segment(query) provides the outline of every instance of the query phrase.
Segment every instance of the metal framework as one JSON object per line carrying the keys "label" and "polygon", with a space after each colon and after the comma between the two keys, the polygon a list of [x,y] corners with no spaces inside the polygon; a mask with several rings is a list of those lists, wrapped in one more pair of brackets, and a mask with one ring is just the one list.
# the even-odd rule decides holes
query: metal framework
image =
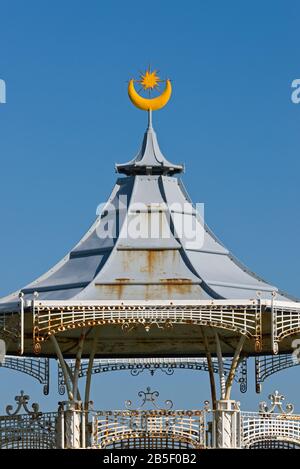
{"label": "metal framework", "polygon": [[[176,370],[209,371],[208,363],[206,358],[131,358],[127,359],[95,359],[93,365],[91,372],[92,375],[115,371],[129,371],[132,376],[136,376],[145,371],[149,371],[152,376],[156,371],[160,371],[168,375],[172,375]],[[237,374],[235,374],[234,380],[239,384],[241,393],[247,392],[247,359],[245,358],[240,361]],[[59,394],[63,395],[66,391],[65,386],[64,374],[58,361],[58,388]],[[80,365],[79,374],[79,378],[87,376],[89,368],[89,360],[82,360]],[[224,358],[224,371],[225,377],[229,375],[231,364],[231,359]],[[219,373],[218,362],[217,358],[212,358],[214,373]],[[75,363],[74,360],[66,360],[67,364],[72,373],[74,372]]]}
{"label": "metal framework", "polygon": [[95,448],[153,448],[191,448],[200,449],[205,447],[205,416],[203,411],[187,410],[166,411],[160,410],[148,410],[146,411],[99,411],[93,418],[93,433],[91,446]]}
{"label": "metal framework", "polygon": [[[58,413],[44,413],[40,412],[38,404],[32,404],[32,410],[28,409],[29,396],[24,394],[21,390],[21,394],[15,398],[17,404],[17,408],[14,412],[12,406],[7,406],[7,416],[0,416],[0,448],[5,449],[49,449],[57,447],[56,425]],[[25,411],[25,414],[19,414],[20,410]]]}
{"label": "metal framework", "polygon": [[[241,412],[236,402],[229,400],[233,381],[239,382],[242,393],[247,390],[247,360],[243,354],[245,339],[250,340],[259,354],[263,347],[263,318],[268,318],[272,326],[271,342],[274,353],[278,352],[276,345],[286,336],[297,332],[294,321],[297,308],[289,311],[272,301],[258,299],[234,302],[225,300],[184,302],[142,302],[138,304],[131,302],[63,302],[32,301],[33,325],[33,340],[35,352],[40,352],[43,344],[50,339],[59,360],[58,375],[59,392],[63,394],[67,387],[68,399],[58,413],[42,414],[34,404],[32,412],[27,409],[28,396],[21,395],[16,398],[18,405],[17,410],[0,419],[1,447],[58,447],[77,448],[81,447],[100,448],[175,448],[240,447],[245,448],[284,445],[300,445],[300,416],[292,415],[292,407],[288,406],[285,412],[282,407],[282,396],[276,393],[270,397],[273,403],[270,409],[263,402],[258,413]],[[125,410],[108,410],[92,411],[89,407],[89,389],[91,376],[104,372],[128,370],[133,376],[147,370],[153,375],[158,369],[169,375],[180,369],[208,371],[210,375],[213,409],[175,410],[170,407],[160,408],[154,403],[158,393],[147,391],[138,394],[145,397],[143,403],[152,402],[154,409],[132,408],[131,402],[127,401]],[[144,327],[147,332],[152,328],[171,329],[177,324],[194,324],[200,327],[206,358],[158,358],[94,359],[98,337],[95,333],[89,361],[82,358],[87,331],[96,326],[105,326],[111,324],[119,326],[125,334],[138,327]],[[255,357],[257,390],[266,377],[275,372],[296,365],[291,355],[274,355],[270,357]],[[44,382],[46,392],[49,381],[49,361],[45,359],[18,359],[12,356],[7,362],[7,366],[24,372]],[[76,360],[64,360],[59,342],[64,332],[78,330],[73,338]],[[222,330],[235,332],[238,339],[230,357],[223,357],[222,342],[226,343],[226,336],[219,335]],[[78,387],[78,379],[87,377],[86,394],[83,406]],[[212,358],[205,330],[214,332],[209,341],[214,340],[214,352],[216,356]],[[217,400],[214,373],[220,377],[220,400]],[[213,426],[209,427],[207,421],[210,411],[213,418]],[[26,412],[24,416],[18,414],[22,406]],[[211,441],[207,440],[211,427],[212,431]],[[279,408],[280,413],[274,413],[275,406]]]}
{"label": "metal framework", "polygon": [[[300,342],[300,303],[263,280],[241,264],[205,225],[202,216],[189,198],[180,178],[173,178],[185,168],[170,162],[161,152],[152,124],[152,107],[146,106],[148,110],[148,125],[140,150],[135,158],[124,164],[116,164],[116,170],[120,174],[109,199],[93,225],[75,247],[54,267],[23,289],[0,300],[0,339],[4,339],[7,350],[12,355],[20,354],[30,358],[9,357],[2,366],[28,374],[44,385],[44,394],[49,392],[49,359],[31,359],[32,352],[59,360],[58,383],[60,395],[67,391],[67,400],[60,403],[56,413],[42,413],[36,403],[28,408],[29,396],[22,393],[16,397],[17,409],[7,406],[7,415],[0,417],[0,447],[7,448],[208,448],[248,448],[256,446],[300,445],[300,415],[293,415],[293,406],[289,405],[283,410],[283,397],[277,392],[270,396],[271,408],[262,402],[258,413],[241,412],[239,403],[231,399],[233,383],[238,382],[243,393],[247,390],[247,357],[256,356],[256,387],[258,391],[266,377],[277,371],[296,365],[290,356],[279,355],[292,352],[292,338]],[[92,410],[90,398],[92,376],[104,372],[128,370],[134,376],[147,369],[153,375],[157,369],[169,375],[180,369],[209,372],[211,405],[207,400],[204,409],[188,410],[174,410],[170,399],[160,406],[157,402],[159,393],[148,388],[138,394],[143,402],[134,408],[131,401],[126,401],[124,410]],[[128,228],[132,221],[143,227],[145,236],[133,236]],[[110,237],[100,235],[112,221],[114,235]],[[86,376],[84,397],[80,394],[79,379]],[[190,235],[194,229],[201,237],[190,244]],[[183,231],[182,222],[195,226]],[[153,227],[158,228],[156,235],[152,236]],[[259,358],[270,353],[277,356]],[[184,356],[197,358],[167,358]]]}
{"label": "metal framework", "polygon": [[273,319],[272,328],[272,336],[273,350],[276,355],[279,349],[279,343],[286,337],[292,334],[300,333],[300,305],[295,307],[289,307],[285,305],[274,303],[272,306],[272,315]]}
{"label": "metal framework", "polygon": [[24,322],[24,315],[23,302],[21,302],[17,312],[0,313],[0,338],[5,340],[8,343],[13,342],[18,344],[20,353],[23,353],[23,338],[24,328],[23,330]]}
{"label": "metal framework", "polygon": [[242,413],[243,443],[246,448],[250,447],[255,443],[259,442],[278,441],[283,441],[299,445],[300,448],[300,416],[288,417],[283,417],[282,414],[273,414],[272,416],[264,417],[260,414],[254,412],[252,413]]}
{"label": "metal framework", "polygon": [[[146,391],[140,391],[138,395],[142,402],[135,408],[130,400],[125,402],[126,409],[114,410],[86,411],[79,407],[70,408],[67,402],[61,403],[58,412],[41,412],[37,403],[32,404],[32,410],[28,408],[29,396],[22,391],[15,399],[17,405],[14,411],[12,406],[7,406],[7,416],[0,416],[0,449],[43,449],[77,447],[84,447],[96,449],[109,449],[116,448],[137,449],[141,448],[154,449],[177,449],[184,448],[201,449],[215,447],[216,436],[211,435],[210,417],[217,412],[211,410],[207,402],[202,410],[173,410],[173,402],[167,399],[163,405],[158,403],[159,393],[147,387]],[[235,415],[235,430],[239,448],[300,448],[300,415],[293,415],[293,405],[288,404],[283,408],[284,397],[276,391],[270,395],[271,405],[261,402],[259,412],[240,412],[233,400],[232,411]],[[75,426],[82,429],[81,441],[70,441],[70,428]],[[217,422],[215,431],[224,432],[230,420]]]}
{"label": "metal framework", "polygon": [[[259,444],[259,448],[269,448],[271,443],[273,447],[282,447],[282,443],[291,444],[300,447],[300,415],[293,415],[293,405],[288,404],[285,411],[282,404],[285,397],[276,392],[268,396],[271,401],[271,406],[269,409],[264,401],[261,403],[259,413],[251,412],[241,412],[242,428],[242,445],[246,448],[255,447]],[[276,408],[279,412],[275,413]]]}
{"label": "metal framework", "polygon": [[295,360],[295,359],[292,355],[288,354],[284,355],[273,355],[267,356],[255,357],[255,366],[256,388],[256,392],[260,393],[262,389],[262,383],[270,376],[283,370],[300,365],[300,361]]}
{"label": "metal framework", "polygon": [[258,298],[254,300],[240,301],[221,300],[181,302],[177,301],[167,302],[155,302],[141,301],[137,303],[130,301],[116,302],[83,301],[79,302],[39,301],[33,302],[34,331],[33,337],[35,352],[40,353],[42,343],[48,339],[50,335],[57,334],[65,331],[88,326],[95,326],[109,324],[118,324],[124,330],[131,330],[137,325],[143,325],[148,332],[151,327],[163,327],[170,328],[177,324],[191,324],[214,327],[239,333],[255,341],[255,352],[262,352],[262,333],[263,315],[270,314],[271,324],[271,336],[273,353],[277,354],[280,342],[286,337],[300,332],[300,304],[293,303],[293,307],[286,302],[271,300],[262,300]]}
{"label": "metal framework", "polygon": [[262,331],[261,300],[254,300],[233,302],[225,300],[184,302],[153,302],[140,301],[138,304],[134,302],[95,302],[85,301],[77,302],[39,301],[32,304],[34,323],[33,333],[34,351],[40,353],[42,344],[51,336],[72,329],[110,324],[118,324],[124,331],[130,330],[137,325],[143,325],[148,332],[151,327],[163,327],[170,328],[177,324],[191,324],[215,327],[236,332],[251,338],[255,341],[255,349],[260,352],[262,344]]}
{"label": "metal framework", "polygon": [[[197,410],[172,410],[173,402],[169,400],[165,400],[165,408],[161,408],[156,401],[160,394],[156,391],[152,391],[149,386],[145,391],[139,391],[138,396],[142,401],[140,405],[137,409],[132,409],[132,402],[128,400],[124,403],[128,410],[112,411],[101,411],[97,412],[93,415],[92,426],[92,434],[91,447],[96,448],[185,448],[193,448],[198,449],[206,447],[205,418],[205,412]],[[147,404],[155,408],[149,410],[143,409]]]}
{"label": "metal framework", "polygon": [[6,368],[24,373],[38,380],[43,386],[43,393],[48,396],[49,393],[49,378],[50,380],[49,371],[49,359],[36,357],[37,358],[31,358],[11,356],[7,356],[2,364],[0,362],[0,367]]}

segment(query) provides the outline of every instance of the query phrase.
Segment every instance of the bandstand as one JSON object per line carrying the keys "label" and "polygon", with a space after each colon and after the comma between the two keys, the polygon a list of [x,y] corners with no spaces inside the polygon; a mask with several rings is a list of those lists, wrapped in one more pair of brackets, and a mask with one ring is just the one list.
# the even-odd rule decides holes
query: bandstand
{"label": "bandstand", "polygon": [[[293,405],[283,406],[284,397],[277,391],[270,395],[271,405],[261,402],[258,412],[245,412],[232,397],[232,386],[235,381],[243,392],[247,392],[247,361],[255,360],[256,389],[259,393],[266,377],[283,369],[299,365],[296,346],[300,344],[300,303],[243,266],[205,224],[201,212],[191,201],[180,178],[184,165],[171,163],[161,152],[152,123],[152,113],[167,104],[172,92],[171,80],[166,80],[163,92],[155,97],[144,97],[137,93],[133,78],[128,85],[129,98],[134,105],[148,114],[148,124],[139,153],[129,162],[115,165],[118,179],[106,204],[100,209],[95,222],[76,246],[56,265],[45,274],[19,291],[0,300],[0,337],[6,346],[6,357],[1,366],[28,374],[40,382],[46,395],[49,391],[49,364],[58,361],[58,389],[65,398],[54,412],[43,413],[36,404],[30,405],[30,397],[23,392],[15,398],[17,407],[8,406],[6,415],[0,416],[0,448],[257,448],[300,448],[300,415],[293,414]],[[141,401],[137,406],[128,400],[123,410],[95,410],[91,404],[92,382],[96,374],[117,371],[136,375],[142,372],[171,374],[186,369],[208,374],[211,393],[207,401],[196,409],[175,409],[171,401],[162,402],[158,392],[149,388],[137,394]],[[155,71],[147,70],[139,81],[144,91],[154,90],[160,81]],[[78,380],[85,380],[85,394],[80,396]]]}

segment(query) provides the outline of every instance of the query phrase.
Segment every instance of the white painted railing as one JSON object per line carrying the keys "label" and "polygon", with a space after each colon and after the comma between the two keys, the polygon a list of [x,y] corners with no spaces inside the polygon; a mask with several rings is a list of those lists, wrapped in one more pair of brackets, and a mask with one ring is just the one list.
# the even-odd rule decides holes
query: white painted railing
{"label": "white painted railing", "polygon": [[56,431],[57,413],[42,413],[44,414],[34,416],[26,414],[14,415],[0,416],[0,449],[51,449],[57,447],[57,436]]}
{"label": "white painted railing", "polygon": [[275,413],[269,414],[250,412],[241,412],[242,446],[246,449],[256,442],[271,441],[283,441],[298,444],[300,445],[300,415],[292,415]]}
{"label": "white painted railing", "polygon": [[197,448],[203,448],[206,446],[205,439],[205,413],[202,411],[189,411],[135,410],[121,411],[101,411],[96,413],[93,418],[93,432],[92,436],[91,447],[96,448],[129,447],[164,448],[186,447]]}
{"label": "white painted railing", "polygon": [[[7,407],[8,415],[0,417],[0,448],[27,449],[39,449],[73,447],[88,447],[97,449],[114,448],[187,448],[202,449],[210,446],[207,440],[207,431],[209,427],[206,421],[207,412],[211,412],[208,408],[203,410],[143,409],[133,409],[105,411],[90,411],[88,419],[85,411],[79,409],[75,411],[78,422],[78,428],[71,428],[69,424],[70,410],[61,407],[58,412],[44,413],[39,411],[37,404],[33,404],[30,411],[27,405],[29,397],[22,393],[17,397],[18,407],[13,413],[11,405]],[[246,448],[257,447],[266,447],[271,444],[275,447],[282,442],[288,446],[300,446],[300,415],[294,415],[290,403],[286,407],[286,412],[282,407],[282,396],[278,393],[274,393],[272,406],[268,408],[265,403],[261,403],[261,412],[241,412],[237,409],[237,417],[239,424],[234,427],[240,437],[238,447]],[[150,402],[156,407],[154,397],[158,395],[147,389],[147,393],[140,393],[144,399],[143,403]],[[273,413],[276,405],[282,413]],[[76,446],[71,441],[71,437],[76,437]],[[25,409],[26,413],[18,414],[21,408]],[[165,405],[171,405],[171,401],[165,401]],[[131,401],[127,401],[126,406],[131,405]]]}

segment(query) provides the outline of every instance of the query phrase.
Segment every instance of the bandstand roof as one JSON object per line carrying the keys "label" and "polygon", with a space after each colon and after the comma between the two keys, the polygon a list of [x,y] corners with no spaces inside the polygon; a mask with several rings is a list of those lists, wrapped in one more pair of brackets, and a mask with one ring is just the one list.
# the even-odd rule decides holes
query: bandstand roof
{"label": "bandstand roof", "polygon": [[[235,303],[255,300],[258,296],[264,301],[271,302],[276,294],[276,301],[295,304],[292,297],[282,292],[275,286],[262,279],[239,262],[206,225],[187,194],[179,175],[183,170],[183,166],[169,162],[160,150],[155,132],[150,121],[137,156],[126,164],[116,164],[116,171],[120,174],[108,200],[92,226],[74,248],[58,263],[46,273],[22,289],[27,307],[37,291],[39,302],[47,304],[90,304],[125,302],[145,304],[157,301],[186,303],[198,301],[203,302],[229,300]],[[125,344],[118,331],[115,348],[110,345],[103,349],[103,356],[133,356],[137,349],[140,355],[154,352],[150,341],[147,350],[143,348],[148,339],[144,333],[135,341]],[[198,344],[195,348],[191,339],[180,333],[180,340],[172,342],[171,334],[167,339],[168,346],[161,345],[161,338],[157,338],[157,354],[163,356],[183,354],[181,349],[185,346],[185,355],[202,354]],[[19,311],[19,291],[0,299],[0,313]],[[159,235],[146,232],[142,236],[135,238],[128,235],[128,226],[132,223],[143,231],[153,226],[159,226]],[[187,226],[194,226],[201,235],[191,243],[189,233],[179,233],[182,222]],[[25,326],[30,351],[29,337],[32,332],[32,323],[27,319]],[[232,340],[235,345],[239,334],[234,337],[226,332],[228,343]],[[225,352],[231,353],[234,347],[225,342]],[[72,348],[66,339],[65,350],[72,354]],[[102,236],[109,229],[113,237]],[[44,353],[50,355],[54,352],[46,349]],[[110,332],[111,342],[115,333]],[[73,336],[78,335],[78,331],[74,331]],[[193,329],[192,336],[197,333]]]}
{"label": "bandstand roof", "polygon": [[[127,176],[118,178],[106,205],[92,226],[74,248],[58,263],[46,273],[22,289],[26,299],[30,300],[34,292],[38,292],[39,299],[48,300],[153,300],[159,298],[163,300],[220,299],[242,299],[255,298],[258,291],[263,299],[270,299],[273,292],[277,293],[277,300],[294,300],[291,296],[284,294],[275,286],[262,279],[240,263],[203,222],[201,215],[197,213],[180,179],[173,174],[182,172],[184,166],[171,164],[163,155],[159,147],[154,129],[150,126],[145,133],[141,149],[137,156],[129,163],[116,165],[117,171]],[[134,218],[142,226],[154,226],[156,218],[162,227],[162,232],[153,236],[143,233],[138,239],[132,239],[123,231]],[[188,236],[179,237],[176,232],[178,217],[180,222],[195,223],[199,232],[204,233],[195,242],[189,243]],[[19,291],[0,300],[0,310],[4,311],[10,303],[18,301]],[[113,239],[102,235],[107,225],[114,234]],[[176,213],[177,207],[184,207],[184,213],[180,214]],[[151,207],[151,212],[147,212],[147,207]]]}

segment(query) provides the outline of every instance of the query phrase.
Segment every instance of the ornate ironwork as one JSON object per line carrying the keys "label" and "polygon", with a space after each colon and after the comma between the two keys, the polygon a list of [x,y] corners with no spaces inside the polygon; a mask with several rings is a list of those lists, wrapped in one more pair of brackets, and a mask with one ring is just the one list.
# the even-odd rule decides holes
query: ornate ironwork
{"label": "ornate ironwork", "polygon": [[149,329],[154,325],[162,328],[171,327],[177,324],[190,324],[217,327],[243,334],[255,340],[255,350],[260,352],[262,343],[261,316],[261,301],[257,299],[246,301],[232,302],[217,300],[206,302],[202,301],[190,304],[177,304],[173,302],[168,303],[136,304],[125,305],[123,301],[116,305],[96,303],[84,305],[84,302],[60,304],[46,301],[34,303],[34,324],[33,333],[34,349],[36,353],[40,352],[42,343],[48,339],[51,334],[57,334],[71,329],[110,324],[114,324],[127,329],[139,325]]}
{"label": "ornate ironwork", "polygon": [[[255,447],[266,448],[272,446],[276,448],[280,447],[283,443],[300,447],[300,415],[293,415],[294,406],[288,403],[284,411],[283,406],[284,396],[276,391],[268,396],[272,404],[268,407],[266,402],[261,402],[259,406],[259,412],[241,412],[242,443],[242,447],[247,448]],[[275,410],[280,411],[275,413]]]}
{"label": "ornate ironwork", "polygon": [[262,389],[262,383],[270,376],[282,370],[296,366],[298,366],[300,363],[294,360],[292,355],[272,355],[270,356],[255,357],[255,366],[256,388],[256,392],[260,393]]}
{"label": "ornate ironwork", "polygon": [[156,361],[158,362],[151,363],[151,361],[147,362],[147,358],[144,363],[137,363],[135,367],[130,367],[130,363],[128,366],[130,370],[130,372],[132,376],[136,376],[140,374],[146,370],[148,370],[152,377],[155,373],[155,372],[159,370],[167,375],[172,375],[174,374],[175,368],[171,363],[163,363]]}
{"label": "ornate ironwork", "polygon": [[[159,407],[156,402],[156,400],[159,396],[159,392],[157,391],[151,391],[151,387],[147,387],[145,391],[139,391],[138,393],[138,397],[142,399],[141,405],[136,409],[139,410],[147,404],[145,403],[149,403],[155,407],[156,409],[171,410],[173,406],[173,402],[170,400],[166,400],[165,403],[165,408]],[[130,400],[126,400],[125,402],[125,406],[128,410],[132,410],[132,401]]]}
{"label": "ornate ironwork", "polygon": [[9,404],[6,408],[7,415],[14,416],[18,414],[19,414],[20,410],[23,408],[28,415],[32,416],[33,420],[41,416],[42,414],[39,410],[39,406],[37,403],[33,403],[32,406],[32,411],[29,410],[28,405],[27,405],[30,399],[29,395],[25,395],[23,390],[21,390],[20,395],[19,395],[15,397],[15,401],[17,402],[17,407],[15,411],[13,411],[13,406]]}
{"label": "ornate ironwork", "polygon": [[[141,391],[137,394],[143,401],[138,409],[91,411],[92,421],[88,428],[91,432],[87,447],[94,448],[191,448],[198,449],[208,447],[214,443],[208,440],[210,422],[206,423],[206,414],[211,411],[208,400],[203,410],[178,410],[162,409],[158,407],[157,400],[159,393],[147,387],[146,391]],[[68,419],[73,415],[69,408],[61,407],[59,413],[42,413],[36,403],[29,406],[30,397],[21,391],[20,395],[15,397],[16,406],[7,406],[7,416],[0,416],[0,448],[24,448],[28,449],[60,447],[65,429],[65,438],[71,438],[74,429],[68,426]],[[241,419],[236,428],[241,441],[241,448],[262,447],[278,447],[283,445],[300,447],[300,415],[293,415],[293,406],[289,404],[283,409],[284,397],[277,391],[270,396],[271,402],[270,408],[264,403],[260,403],[260,412],[240,412],[237,408],[237,423],[239,414]],[[78,447],[80,447],[80,425],[85,421],[86,413],[80,406],[75,412],[78,417]],[[150,404],[154,409],[144,409],[146,404]],[[165,403],[170,407],[169,401]],[[274,412],[279,409],[279,413]]]}
{"label": "ornate ironwork", "polygon": [[[145,371],[149,371],[152,376],[159,370],[168,375],[172,375],[177,370],[204,371],[208,371],[207,358],[153,358],[120,359],[95,359],[92,369],[92,374],[96,374],[114,371],[130,371],[132,376],[136,376]],[[234,380],[240,385],[240,391],[244,394],[247,390],[247,358],[241,360]],[[60,395],[65,394],[65,383],[62,370],[58,362],[58,390]],[[88,360],[82,360],[80,365],[79,378],[86,376],[88,369]],[[225,377],[229,373],[232,359],[226,357],[223,364]],[[214,374],[219,372],[217,358],[212,358]],[[74,360],[66,360],[71,371],[74,372]]]}
{"label": "ornate ironwork", "polygon": [[146,332],[150,332],[151,328],[156,327],[159,329],[169,329],[173,328],[173,324],[172,322],[167,320],[163,323],[160,322],[156,320],[152,320],[154,321],[146,321],[144,322],[140,321],[136,323],[128,322],[124,322],[122,325],[122,330],[126,332],[130,332],[134,330],[141,325],[143,326]]}
{"label": "ornate ironwork", "polygon": [[235,376],[235,380],[240,384],[240,389],[241,393],[245,393],[247,392],[248,380],[248,362],[247,358],[243,358],[240,362],[238,369],[238,374],[239,375]]}
{"label": "ornate ironwork", "polygon": [[21,342],[21,316],[20,312],[16,312],[12,313],[0,313],[0,338],[7,342],[11,340],[14,342]]}
{"label": "ornate ironwork", "polygon": [[242,447],[249,448],[258,443],[260,443],[260,447],[268,447],[270,442],[286,442],[290,444],[294,444],[300,447],[300,415],[267,414],[243,412],[241,413],[242,425]]}
{"label": "ornate ironwork", "polygon": [[205,448],[206,444],[205,423],[205,412],[198,410],[185,411],[173,410],[161,410],[153,409],[150,410],[98,411],[93,418],[93,428],[91,446],[93,448],[161,448],[165,449],[170,448]]}
{"label": "ornate ironwork", "polygon": [[290,335],[295,334],[300,332],[300,308],[296,307],[292,308],[287,305],[279,305],[274,302],[271,309],[272,311],[272,340],[273,350],[276,355],[279,350],[279,344],[281,340]]}
{"label": "ornate ironwork", "polygon": [[39,381],[43,385],[43,393],[48,396],[49,392],[49,382],[50,378],[49,371],[49,358],[30,358],[11,356],[7,356],[2,364],[0,362],[0,367],[6,368],[21,372],[31,376]]}
{"label": "ornate ironwork", "polygon": [[271,407],[267,406],[266,402],[261,402],[259,406],[259,409],[260,413],[269,414],[270,414],[274,413],[275,409],[278,409],[281,414],[289,414],[293,413],[295,407],[291,404],[287,404],[286,407],[286,411],[284,411],[283,406],[283,402],[285,399],[284,395],[282,395],[276,390],[272,395],[271,393],[268,397],[271,402]]}
{"label": "ornate ironwork", "polygon": [[[206,412],[202,410],[181,411],[177,410],[171,410],[173,403],[170,399],[165,401],[165,408],[160,408],[157,402],[159,395],[159,391],[153,391],[148,386],[145,391],[138,392],[138,396],[142,402],[138,408],[132,409],[132,401],[128,400],[125,402],[126,410],[120,411],[100,411],[96,412],[93,418],[91,447],[96,448],[180,448],[203,448],[206,446],[205,417]],[[143,409],[148,403],[153,409]]]}
{"label": "ornate ironwork", "polygon": [[[8,405],[6,409],[8,415],[4,416],[0,416],[0,448],[23,448],[27,449],[48,448],[55,448],[56,444],[56,431],[57,413],[45,413],[41,412],[37,403],[33,403],[31,411],[28,405],[30,397],[21,391],[20,395],[15,397],[16,405],[15,411],[12,405]],[[26,413],[20,414],[21,409]]]}

